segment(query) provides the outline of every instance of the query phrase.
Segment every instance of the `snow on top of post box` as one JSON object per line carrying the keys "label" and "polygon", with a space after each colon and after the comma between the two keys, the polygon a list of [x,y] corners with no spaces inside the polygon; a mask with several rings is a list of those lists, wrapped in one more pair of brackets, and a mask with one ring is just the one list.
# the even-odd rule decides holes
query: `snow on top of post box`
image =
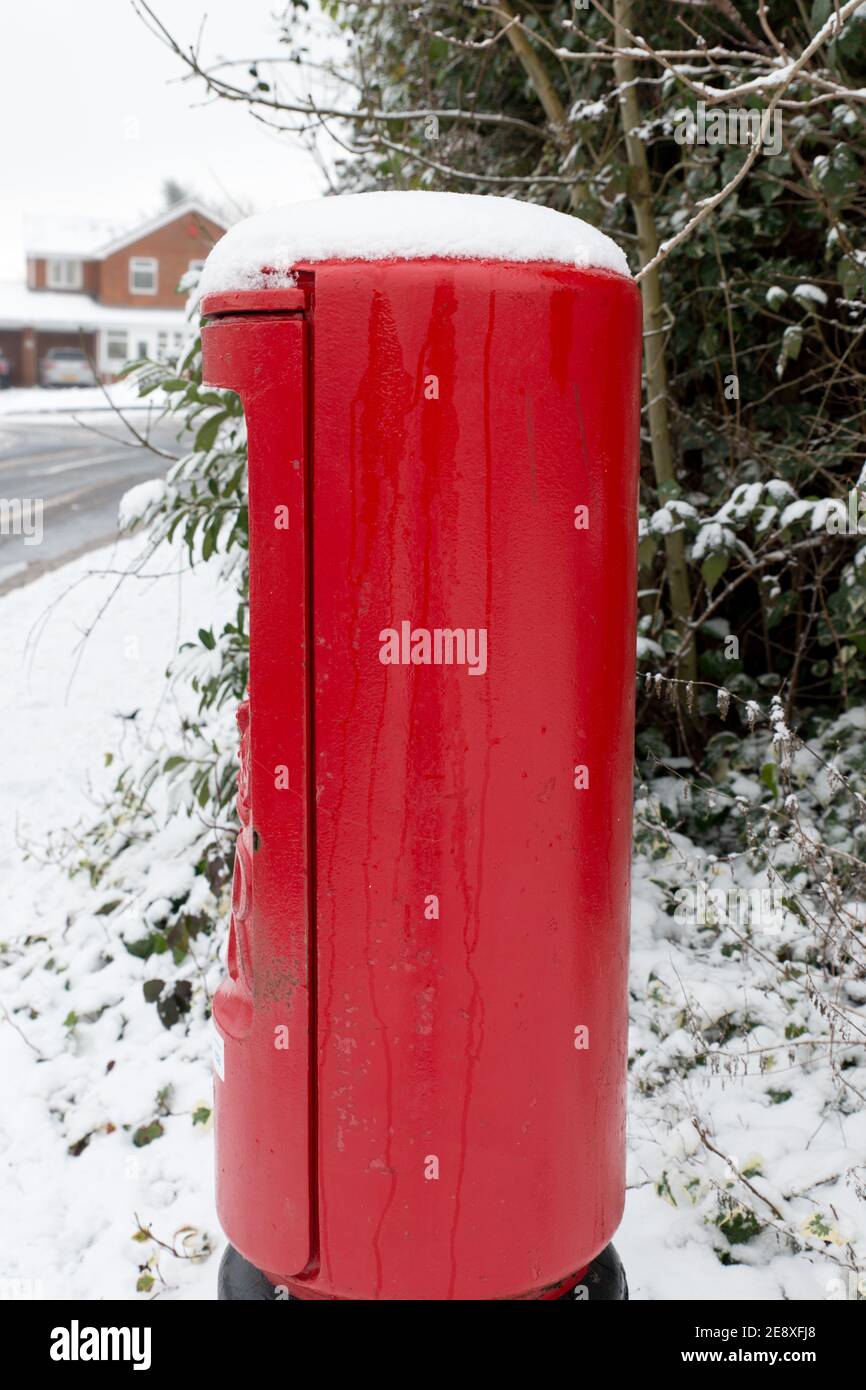
{"label": "snow on top of post box", "polygon": [[499,197],[451,193],[413,191],[349,194],[293,204],[249,217],[231,228],[213,248],[204,267],[199,288],[200,295],[292,285],[291,267],[326,260],[376,260],[436,258],[555,262],[568,266],[608,270],[623,276],[631,275],[625,254],[613,240],[581,219],[536,204]]}

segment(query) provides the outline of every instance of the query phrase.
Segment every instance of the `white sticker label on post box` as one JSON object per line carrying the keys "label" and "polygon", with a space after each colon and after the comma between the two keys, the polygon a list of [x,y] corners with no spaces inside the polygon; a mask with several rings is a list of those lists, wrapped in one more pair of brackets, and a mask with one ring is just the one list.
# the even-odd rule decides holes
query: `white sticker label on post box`
{"label": "white sticker label on post box", "polygon": [[224,1039],[218,1030],[214,1021],[211,1020],[211,1043],[213,1068],[221,1081],[225,1083],[225,1044]]}

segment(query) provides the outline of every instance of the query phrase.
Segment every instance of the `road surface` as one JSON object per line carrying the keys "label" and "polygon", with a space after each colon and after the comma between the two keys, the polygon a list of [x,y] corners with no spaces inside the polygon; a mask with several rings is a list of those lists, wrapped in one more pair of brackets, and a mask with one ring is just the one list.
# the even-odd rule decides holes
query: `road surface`
{"label": "road surface", "polygon": [[[138,444],[114,411],[108,408],[84,412],[76,418],[54,412],[17,418],[11,414],[0,416],[0,595],[89,551],[111,542],[117,535],[118,500],[136,483],[164,475],[171,461]],[[181,451],[175,439],[176,427],[162,423],[149,428],[149,438],[157,447],[177,457]],[[127,416],[141,434],[148,434],[148,412],[134,409]],[[37,513],[23,503],[42,499],[41,541],[33,543],[38,532]]]}

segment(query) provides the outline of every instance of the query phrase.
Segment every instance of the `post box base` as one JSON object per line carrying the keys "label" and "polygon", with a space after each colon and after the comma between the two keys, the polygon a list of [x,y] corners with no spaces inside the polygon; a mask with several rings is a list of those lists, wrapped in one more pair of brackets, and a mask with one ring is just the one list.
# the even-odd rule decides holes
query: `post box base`
{"label": "post box base", "polygon": [[[221,1260],[218,1278],[218,1301],[305,1301],[290,1294],[285,1286],[275,1287],[263,1272],[250,1263],[232,1246],[228,1244]],[[558,1301],[628,1301],[628,1287],[624,1269],[614,1246],[610,1244],[590,1265],[577,1287],[569,1289]]]}

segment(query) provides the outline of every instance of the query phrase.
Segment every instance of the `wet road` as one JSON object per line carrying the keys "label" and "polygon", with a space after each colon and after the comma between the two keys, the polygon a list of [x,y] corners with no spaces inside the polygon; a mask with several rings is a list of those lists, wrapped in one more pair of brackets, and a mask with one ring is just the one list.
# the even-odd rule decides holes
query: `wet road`
{"label": "wet road", "polygon": [[[17,419],[11,415],[0,416],[0,595],[116,538],[118,501],[129,488],[148,479],[163,476],[171,461],[137,442],[113,410],[89,410],[76,420],[55,413]],[[147,410],[133,410],[127,416],[138,432],[159,448],[175,456],[181,452],[175,438],[176,427],[153,423]],[[33,502],[41,500],[41,522]]]}

